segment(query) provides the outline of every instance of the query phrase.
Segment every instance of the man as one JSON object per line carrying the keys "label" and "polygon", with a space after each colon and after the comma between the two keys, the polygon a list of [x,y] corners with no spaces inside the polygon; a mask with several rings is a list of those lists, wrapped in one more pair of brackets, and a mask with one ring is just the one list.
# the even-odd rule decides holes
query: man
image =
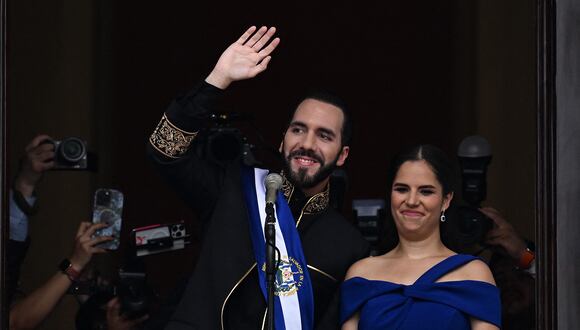
{"label": "man", "polygon": [[502,305],[502,327],[506,329],[535,329],[535,255],[535,244],[521,236],[514,227],[499,211],[492,207],[484,207],[479,210],[493,222],[493,226],[485,236],[484,242],[493,252],[489,258],[489,264],[501,293]]}
{"label": "man", "polygon": [[36,197],[35,192],[37,185],[41,180],[45,172],[54,167],[54,145],[43,143],[42,142],[51,138],[47,135],[41,134],[34,137],[25,148],[25,152],[20,161],[19,167],[10,191],[9,208],[9,215],[10,219],[9,228],[10,238],[7,245],[8,252],[7,257],[7,300],[10,305],[12,300],[18,289],[18,284],[20,276],[20,268],[25,257],[30,243],[30,239],[28,233],[29,217],[34,215],[37,211]]}
{"label": "man", "polygon": [[[205,80],[187,95],[173,102],[150,138],[149,151],[154,162],[169,183],[196,212],[203,223],[204,238],[197,265],[180,302],[166,329],[259,329],[265,327],[266,303],[264,284],[264,245],[262,205],[263,199],[263,177],[268,172],[247,167],[236,161],[219,165],[197,155],[194,150],[198,132],[203,126],[203,119],[214,110],[217,99],[232,82],[254,77],[267,68],[272,53],[280,41],[277,37],[271,41],[276,28],[251,28],[224,51],[213,70]],[[277,220],[282,229],[282,239],[276,238],[276,245],[281,250],[276,289],[275,325],[277,329],[334,329],[338,328],[338,289],[349,265],[368,254],[368,245],[360,233],[329,205],[329,175],[335,167],[343,165],[349,153],[350,122],[344,108],[334,97],[320,93],[306,98],[299,104],[285,133],[280,149],[286,161],[285,180],[276,204]],[[291,219],[290,229],[284,226],[287,216]]]}
{"label": "man", "polygon": [[39,287],[26,295],[17,295],[20,272],[20,268],[25,257],[30,241],[28,233],[29,225],[29,217],[35,215],[38,207],[36,203],[36,189],[45,172],[55,168],[54,153],[54,143],[43,143],[52,139],[49,135],[39,134],[32,139],[25,149],[25,153],[20,160],[19,167],[10,191],[9,214],[10,218],[9,229],[10,237],[7,247],[7,300],[10,305],[9,322],[9,329],[30,329],[38,327],[50,314],[67,291],[72,282],[77,280],[83,270],[95,253],[103,253],[107,251],[94,246],[102,242],[111,241],[111,237],[92,237],[95,231],[107,225],[85,222],[81,223],[75,237],[75,243],[71,256],[61,263],[62,269],[57,272]]}

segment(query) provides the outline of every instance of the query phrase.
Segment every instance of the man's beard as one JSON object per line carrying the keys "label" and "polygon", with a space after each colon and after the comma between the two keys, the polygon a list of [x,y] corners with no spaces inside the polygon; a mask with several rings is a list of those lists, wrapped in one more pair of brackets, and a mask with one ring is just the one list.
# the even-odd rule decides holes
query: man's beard
{"label": "man's beard", "polygon": [[[332,162],[324,164],[324,160],[311,150],[299,149],[290,153],[285,159],[284,166],[285,164],[285,173],[288,173],[288,180],[296,187],[303,189],[312,188],[329,177],[336,168],[336,164],[340,155],[340,152]],[[297,156],[306,156],[315,160],[320,164],[320,168],[312,175],[307,174],[308,168],[299,168],[296,172],[292,170],[291,165],[292,158]]]}

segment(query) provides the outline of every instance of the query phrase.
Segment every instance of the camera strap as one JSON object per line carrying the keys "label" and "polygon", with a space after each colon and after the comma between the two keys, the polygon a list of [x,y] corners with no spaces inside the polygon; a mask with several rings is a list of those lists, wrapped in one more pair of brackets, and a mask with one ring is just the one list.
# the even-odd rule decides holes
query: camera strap
{"label": "camera strap", "polygon": [[20,191],[12,187],[11,192],[12,190],[12,196],[15,203],[22,212],[27,216],[31,216],[35,215],[38,211],[38,203],[36,203],[36,197],[33,192],[33,196],[28,198],[24,197]]}

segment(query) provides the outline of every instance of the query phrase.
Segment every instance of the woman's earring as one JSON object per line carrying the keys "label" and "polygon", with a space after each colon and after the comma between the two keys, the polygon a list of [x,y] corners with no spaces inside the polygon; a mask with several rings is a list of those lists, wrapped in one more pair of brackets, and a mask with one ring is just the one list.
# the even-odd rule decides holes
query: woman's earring
{"label": "woman's earring", "polygon": [[441,215],[440,220],[441,222],[445,222],[446,221],[446,217],[444,213],[444,211],[443,209]]}

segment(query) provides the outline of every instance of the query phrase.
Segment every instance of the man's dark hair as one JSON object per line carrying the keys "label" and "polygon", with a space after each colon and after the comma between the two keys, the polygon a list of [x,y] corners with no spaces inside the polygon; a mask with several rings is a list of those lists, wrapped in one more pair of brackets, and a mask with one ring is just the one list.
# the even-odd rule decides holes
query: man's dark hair
{"label": "man's dark hair", "polygon": [[352,118],[348,107],[345,101],[337,96],[337,95],[327,90],[316,89],[318,90],[311,90],[308,92],[301,98],[292,112],[289,119],[288,124],[290,124],[298,107],[298,105],[307,99],[312,99],[326,103],[330,104],[337,107],[342,111],[343,115],[343,124],[341,130],[341,147],[350,146],[352,139],[353,127]]}

